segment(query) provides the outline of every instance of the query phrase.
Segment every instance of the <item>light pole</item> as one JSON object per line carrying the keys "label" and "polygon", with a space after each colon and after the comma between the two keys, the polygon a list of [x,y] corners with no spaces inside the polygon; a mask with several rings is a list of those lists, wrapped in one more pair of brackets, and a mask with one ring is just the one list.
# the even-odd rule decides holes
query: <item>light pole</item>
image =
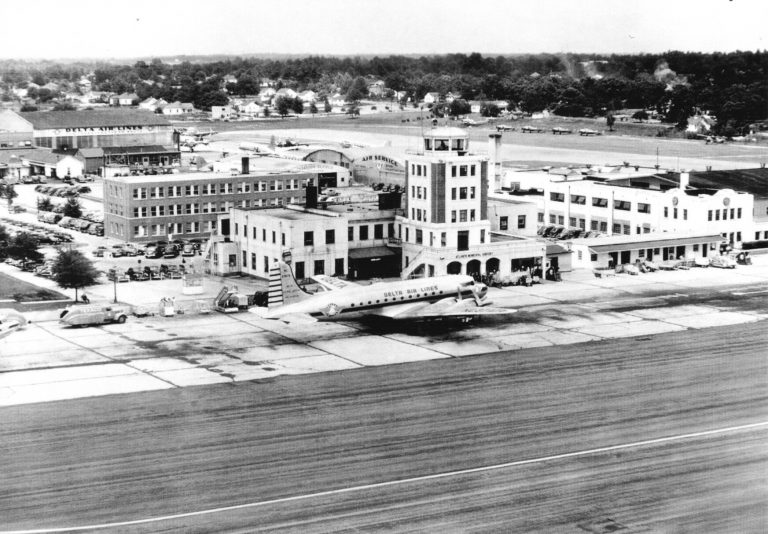
{"label": "light pole", "polygon": [[117,294],[116,290],[117,284],[117,266],[113,264],[113,290],[114,298],[113,302],[117,305]]}

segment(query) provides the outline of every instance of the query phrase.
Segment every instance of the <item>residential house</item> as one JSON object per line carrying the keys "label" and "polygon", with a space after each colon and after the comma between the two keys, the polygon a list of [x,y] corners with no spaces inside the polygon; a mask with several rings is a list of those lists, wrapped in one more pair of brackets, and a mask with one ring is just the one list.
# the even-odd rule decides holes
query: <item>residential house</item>
{"label": "residential house", "polygon": [[347,104],[345,96],[338,93],[336,93],[328,99],[331,106],[338,107],[342,107]]}
{"label": "residential house", "polygon": [[253,117],[263,114],[264,107],[255,101],[251,101],[242,107],[241,110],[246,114]]}
{"label": "residential house", "polygon": [[458,100],[462,98],[461,94],[460,93],[448,92],[445,97],[445,102],[449,104],[453,102],[454,100]]}
{"label": "residential house", "polygon": [[704,135],[710,135],[717,122],[714,117],[707,115],[697,115],[688,118],[688,123],[686,128],[686,132]]}
{"label": "residential house", "polygon": [[378,80],[368,85],[367,89],[370,96],[373,97],[378,98],[383,96],[385,89],[385,82],[381,80]]}
{"label": "residential house", "polygon": [[260,91],[257,97],[258,102],[263,105],[267,105],[271,104],[272,100],[275,96],[276,90],[271,87],[266,87]]}
{"label": "residential house", "polygon": [[317,93],[311,90],[306,90],[300,93],[299,92],[299,97],[304,103],[308,104],[313,103],[317,101],[318,97]]}
{"label": "residential house", "polygon": [[184,115],[193,113],[195,110],[193,104],[189,103],[182,103],[178,101],[167,105],[162,108],[162,113],[165,115]]}
{"label": "residential house", "polygon": [[440,98],[440,94],[437,92],[429,92],[425,94],[423,101],[426,104],[434,104],[439,102]]}
{"label": "residential house", "polygon": [[276,93],[274,97],[282,97],[292,99],[296,98],[299,94],[297,92],[289,88],[284,88],[279,89]]}
{"label": "residential house", "polygon": [[109,104],[112,106],[133,106],[137,105],[139,101],[139,97],[134,93],[122,93],[124,94],[109,96]]}
{"label": "residential house", "polygon": [[228,120],[232,118],[233,114],[233,108],[229,105],[223,106],[211,106],[211,118],[214,120]]}

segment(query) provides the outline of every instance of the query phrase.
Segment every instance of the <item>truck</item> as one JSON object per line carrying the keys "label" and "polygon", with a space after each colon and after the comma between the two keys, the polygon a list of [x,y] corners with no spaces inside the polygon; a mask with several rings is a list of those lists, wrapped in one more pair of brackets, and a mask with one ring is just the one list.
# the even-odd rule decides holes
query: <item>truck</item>
{"label": "truck", "polygon": [[59,317],[59,322],[68,326],[85,326],[118,323],[122,324],[126,321],[130,311],[127,307],[111,305],[89,305],[87,306],[71,306],[62,311]]}

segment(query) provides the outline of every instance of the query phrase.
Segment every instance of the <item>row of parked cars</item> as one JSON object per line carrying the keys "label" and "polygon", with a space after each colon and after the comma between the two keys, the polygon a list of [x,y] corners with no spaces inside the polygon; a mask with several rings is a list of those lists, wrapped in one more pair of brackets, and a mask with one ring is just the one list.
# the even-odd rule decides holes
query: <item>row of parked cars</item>
{"label": "row of parked cars", "polygon": [[104,246],[100,246],[95,249],[93,253],[95,257],[126,257],[143,256],[149,259],[173,259],[180,256],[185,257],[191,257],[200,253],[203,241],[199,239],[193,239],[188,241],[179,239],[171,242],[163,241],[146,243],[142,248],[130,243],[113,245],[110,249]]}
{"label": "row of parked cars", "polygon": [[91,188],[83,185],[79,186],[66,186],[44,185],[41,184],[35,187],[35,191],[45,195],[59,197],[77,196],[81,194],[91,193]]}
{"label": "row of parked cars", "polygon": [[54,262],[53,260],[38,261],[22,260],[10,258],[6,258],[5,263],[16,267],[26,272],[33,272],[35,275],[47,278],[52,278]]}
{"label": "row of parked cars", "polygon": [[404,187],[397,184],[391,185],[393,184],[376,183],[371,186],[374,191],[401,193],[405,191]]}
{"label": "row of parked cars", "polygon": [[19,221],[8,218],[0,218],[1,222],[8,230],[12,236],[18,233],[25,232],[30,234],[37,239],[39,243],[47,245],[55,245],[73,241],[73,237],[66,233],[51,229],[45,226],[34,223]]}
{"label": "row of parked cars", "polygon": [[593,230],[587,230],[579,228],[571,228],[560,225],[543,225],[537,231],[537,235],[545,238],[554,239],[571,239],[582,238],[603,237],[607,234]]}
{"label": "row of parked cars", "polygon": [[161,265],[159,266],[149,266],[139,267],[135,269],[131,267],[123,271],[114,268],[110,269],[105,273],[108,280],[121,283],[135,281],[147,281],[169,279],[180,279],[186,273],[184,265]]}
{"label": "row of parked cars", "polygon": [[40,211],[37,216],[37,220],[50,224],[55,224],[61,227],[74,230],[92,235],[100,236],[104,236],[104,228],[103,223],[84,218],[75,218],[63,216],[61,213],[51,212],[46,212]]}

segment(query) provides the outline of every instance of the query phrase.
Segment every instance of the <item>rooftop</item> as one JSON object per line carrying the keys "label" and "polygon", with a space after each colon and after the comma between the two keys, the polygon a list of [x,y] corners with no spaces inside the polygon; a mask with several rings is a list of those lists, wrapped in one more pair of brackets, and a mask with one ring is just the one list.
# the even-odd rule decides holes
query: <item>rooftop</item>
{"label": "rooftop", "polygon": [[[689,185],[694,188],[701,189],[732,189],[736,191],[750,193],[757,198],[768,199],[768,169],[764,168],[756,168],[752,169],[746,169],[711,171],[689,172]],[[679,173],[676,173],[672,176],[679,182]]]}
{"label": "rooftop", "polygon": [[84,127],[94,128],[99,127],[130,126],[170,126],[168,120],[161,116],[149,111],[130,109],[100,109],[96,110],[65,111],[19,112],[19,116],[30,122],[36,130]]}

